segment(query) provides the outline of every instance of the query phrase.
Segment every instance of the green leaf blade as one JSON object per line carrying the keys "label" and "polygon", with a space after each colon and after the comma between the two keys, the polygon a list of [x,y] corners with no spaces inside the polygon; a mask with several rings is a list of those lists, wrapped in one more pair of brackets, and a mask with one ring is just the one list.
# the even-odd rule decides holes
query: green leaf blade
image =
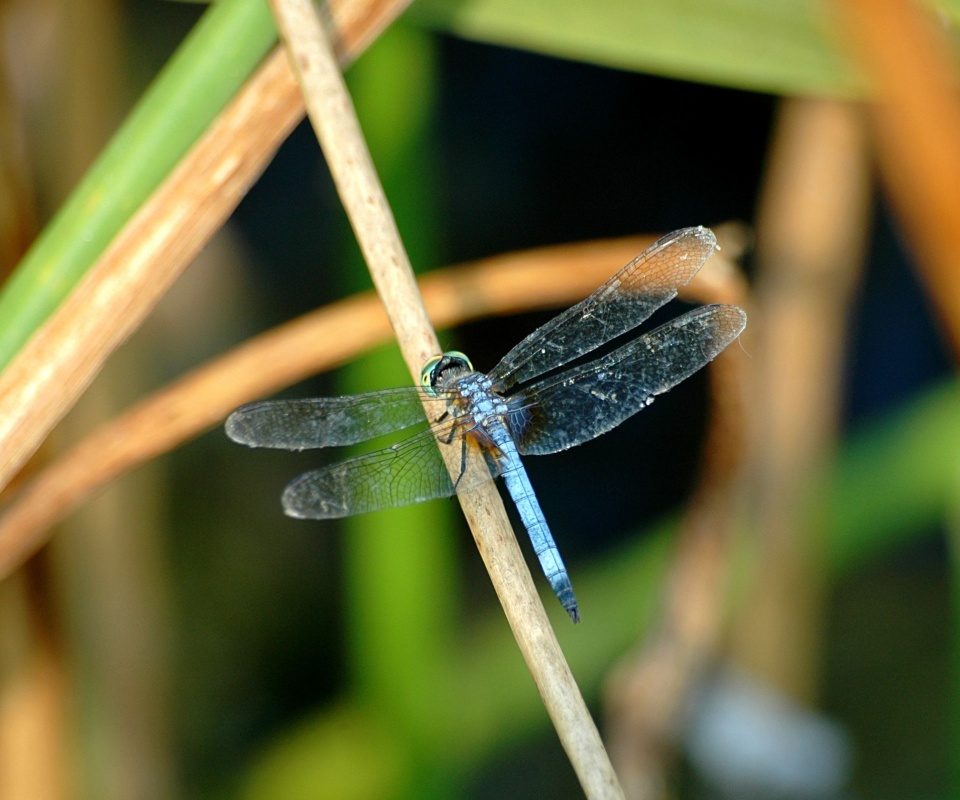
{"label": "green leaf blade", "polygon": [[276,40],[276,32],[264,0],[224,0],[210,8],[181,46],[63,206],[25,256],[0,293],[0,368],[6,365],[26,341],[65,298],[124,225],[163,180],[234,95]]}
{"label": "green leaf blade", "polygon": [[508,0],[420,0],[409,12],[411,19],[464,37],[617,68],[776,94],[820,94],[852,96],[860,92],[860,83],[835,49],[830,23],[819,4],[806,0],[600,0],[584,3],[577,0],[530,0],[519,5]]}

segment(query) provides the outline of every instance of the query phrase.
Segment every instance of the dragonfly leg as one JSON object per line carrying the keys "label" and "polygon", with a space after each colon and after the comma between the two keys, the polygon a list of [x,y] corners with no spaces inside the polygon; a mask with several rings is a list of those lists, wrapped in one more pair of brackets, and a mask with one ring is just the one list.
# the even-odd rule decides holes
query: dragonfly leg
{"label": "dragonfly leg", "polygon": [[466,437],[461,437],[461,456],[458,476],[454,484],[455,491],[458,491],[460,482],[466,471],[467,443]]}
{"label": "dragonfly leg", "polygon": [[[457,426],[453,424],[450,428],[446,437],[438,436],[438,437],[443,443],[448,445],[451,444],[455,435],[457,430]],[[449,410],[445,410],[435,421],[437,423],[443,422],[450,414]]]}

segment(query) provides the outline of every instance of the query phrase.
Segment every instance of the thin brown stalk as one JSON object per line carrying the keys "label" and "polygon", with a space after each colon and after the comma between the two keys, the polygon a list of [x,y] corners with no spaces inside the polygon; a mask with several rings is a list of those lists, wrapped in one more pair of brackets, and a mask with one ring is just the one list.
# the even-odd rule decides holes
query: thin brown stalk
{"label": "thin brown stalk", "polygon": [[[70,796],[70,787],[76,786],[68,747],[70,715],[68,697],[69,679],[63,655],[50,637],[44,634],[25,610],[32,600],[26,575],[20,580],[6,582],[0,591],[0,608],[3,612],[5,669],[2,712],[0,719],[0,798],[60,798]],[[17,642],[18,636],[24,636],[24,642]]]}
{"label": "thin brown stalk", "polygon": [[[164,183],[118,235],[77,288],[26,345],[0,376],[0,485],[4,487],[89,384],[111,352],[135,330],[163,294],[227,218],[303,114],[302,98],[282,50],[270,57]],[[343,53],[354,56],[360,43],[367,43],[406,4],[392,0],[344,0],[333,9],[344,26],[340,32]]]}
{"label": "thin brown stalk", "polygon": [[[42,471],[10,499],[12,485],[0,496],[9,501],[0,522],[0,577],[6,576],[47,540],[46,530],[84,502],[92,493],[125,472],[169,450],[218,423],[237,405],[271,394],[314,373],[343,364],[392,335],[382,307],[372,292],[330,305],[266,333],[185,376],[94,431]],[[424,296],[432,317],[445,327],[470,319],[534,308],[562,305],[585,295],[611,271],[611,265],[626,261],[649,242],[648,236],[535,250],[433,273],[423,281]]]}
{"label": "thin brown stalk", "polygon": [[[340,301],[268,331],[164,387],[117,417],[102,424],[11,496],[0,519],[0,579],[6,576],[48,540],[50,529],[112,480],[217,425],[238,405],[270,395],[311,375],[347,363],[370,348],[388,341],[393,336],[382,305],[372,292]],[[420,282],[429,317],[441,328],[452,327],[473,319],[567,305],[582,298],[654,240],[645,236],[541,248],[491,258],[431,273]],[[723,260],[714,257],[710,268],[681,289],[681,296],[699,302],[728,302],[714,285]]]}
{"label": "thin brown stalk", "polygon": [[[810,583],[799,580],[799,573],[810,579],[810,532],[800,504],[817,461],[828,454],[835,430],[839,371],[847,307],[862,256],[870,201],[864,131],[855,106],[835,101],[794,100],[783,103],[771,154],[757,234],[757,260],[761,270],[744,344],[752,359],[719,356],[711,373],[711,412],[701,481],[685,514],[662,616],[654,638],[620,669],[610,689],[618,768],[630,797],[657,800],[667,795],[667,776],[673,763],[683,704],[710,664],[723,631],[731,537],[738,510],[737,490],[744,476],[760,487],[761,509],[753,508],[761,566],[753,592],[737,621],[737,662],[794,693],[810,675]],[[716,299],[741,304],[734,295]]]}
{"label": "thin brown stalk", "polygon": [[[348,94],[321,23],[310,0],[270,0],[305,95],[307,109],[379,293],[382,298],[411,374],[416,375],[425,359],[440,351],[390,210],[371,161]],[[491,481],[476,490],[460,495],[460,502],[501,603],[561,741],[588,797],[595,798],[623,797],[597,731],[563,655],[511,529],[502,502]],[[448,464],[455,473],[457,460],[452,452]]]}
{"label": "thin brown stalk", "polygon": [[917,263],[956,357],[960,357],[960,271],[956,255],[960,252],[960,115],[960,66],[953,41],[932,6],[909,0],[833,0],[849,52],[869,80],[873,101],[870,107],[876,157],[891,200],[917,258]]}
{"label": "thin brown stalk", "polygon": [[862,107],[847,102],[810,99],[785,101],[780,112],[765,186],[762,194],[757,238],[756,337],[751,448],[748,475],[750,490],[749,525],[756,530],[759,568],[738,619],[734,647],[739,665],[801,702],[814,703],[818,691],[822,633],[823,555],[818,544],[819,515],[809,505],[816,488],[813,478],[833,456],[839,428],[843,364],[851,304],[861,276],[871,208],[867,126]]}

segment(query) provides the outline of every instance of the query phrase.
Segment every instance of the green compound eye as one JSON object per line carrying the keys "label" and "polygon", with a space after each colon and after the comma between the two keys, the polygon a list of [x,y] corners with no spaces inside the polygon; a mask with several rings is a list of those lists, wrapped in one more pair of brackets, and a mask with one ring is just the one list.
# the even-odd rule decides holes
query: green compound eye
{"label": "green compound eye", "polygon": [[421,371],[420,382],[421,387],[430,397],[438,397],[436,388],[442,374],[446,369],[455,368],[468,372],[473,372],[473,367],[468,357],[460,351],[447,351],[440,355],[434,356],[426,361]]}
{"label": "green compound eye", "polygon": [[438,396],[432,386],[434,375],[434,371],[442,359],[444,355],[437,355],[430,358],[425,362],[421,371],[420,382],[421,387],[426,393],[432,397]]}

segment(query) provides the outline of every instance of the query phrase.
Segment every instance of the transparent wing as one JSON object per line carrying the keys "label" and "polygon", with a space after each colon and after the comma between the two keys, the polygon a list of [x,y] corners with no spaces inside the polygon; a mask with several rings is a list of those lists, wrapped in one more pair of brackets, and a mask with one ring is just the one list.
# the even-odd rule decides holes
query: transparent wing
{"label": "transparent wing", "polygon": [[454,486],[435,440],[437,433],[446,441],[457,438],[462,425],[456,422],[445,422],[408,438],[390,447],[307,472],[294,479],[286,488],[282,497],[283,508],[288,515],[301,518],[332,519],[417,503],[432,499],[452,496],[459,490],[471,489],[481,481],[500,474],[494,459],[487,459],[474,441],[462,438],[464,465],[472,464],[472,459],[483,458],[485,469],[467,469],[462,480]]}
{"label": "transparent wing", "polygon": [[678,384],[708,363],[739,335],[746,323],[746,314],[735,306],[713,305],[698,308],[642,336],[599,359],[532,385],[510,398],[510,405],[518,407],[509,420],[521,453],[535,455],[554,453],[590,440],[612,429],[652,402],[653,398]]}
{"label": "transparent wing", "polygon": [[227,435],[236,442],[250,446],[295,450],[356,444],[426,421],[419,388],[413,386],[340,397],[284,400],[257,402],[239,408],[228,417],[225,424]]}
{"label": "transparent wing", "polygon": [[716,238],[708,228],[697,227],[678,230],[657,241],[588,297],[533,332],[512,349],[489,374],[501,390],[536,377],[571,361],[639,325],[657,309],[676,296],[677,287],[684,285],[694,276],[716,248]]}

